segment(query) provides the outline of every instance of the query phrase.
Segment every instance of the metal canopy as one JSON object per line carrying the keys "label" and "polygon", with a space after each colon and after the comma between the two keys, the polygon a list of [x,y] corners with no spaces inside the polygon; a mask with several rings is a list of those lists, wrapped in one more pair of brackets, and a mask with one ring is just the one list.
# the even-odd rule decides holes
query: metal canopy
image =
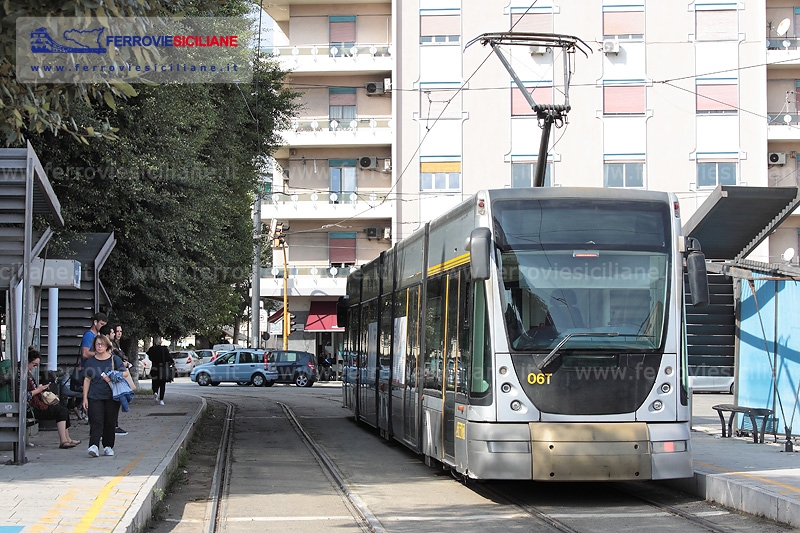
{"label": "metal canopy", "polygon": [[779,225],[790,215],[798,204],[797,187],[770,187],[718,186],[709,196],[695,213],[683,226],[684,235],[698,239],[707,259],[722,260],[740,259],[748,254],[757,246]]}

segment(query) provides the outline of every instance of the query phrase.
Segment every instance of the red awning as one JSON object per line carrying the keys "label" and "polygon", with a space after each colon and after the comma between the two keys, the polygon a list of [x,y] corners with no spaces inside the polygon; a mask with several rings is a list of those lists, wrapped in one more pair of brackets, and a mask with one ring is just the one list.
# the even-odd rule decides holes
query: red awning
{"label": "red awning", "polygon": [[345,328],[341,328],[337,326],[336,306],[336,302],[332,301],[312,301],[310,307],[309,315],[304,328],[305,331],[331,332],[344,331]]}
{"label": "red awning", "polygon": [[274,313],[273,314],[269,316],[268,321],[270,323],[275,323],[283,319],[283,307],[282,307]]}

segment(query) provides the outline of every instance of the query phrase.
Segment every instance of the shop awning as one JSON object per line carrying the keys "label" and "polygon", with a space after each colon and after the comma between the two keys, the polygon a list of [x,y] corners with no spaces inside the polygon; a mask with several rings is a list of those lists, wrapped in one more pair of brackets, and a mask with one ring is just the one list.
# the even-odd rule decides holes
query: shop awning
{"label": "shop awning", "polygon": [[344,331],[345,328],[341,328],[337,326],[336,306],[336,301],[312,301],[310,307],[309,314],[304,329],[306,331],[331,332]]}
{"label": "shop awning", "polygon": [[281,307],[281,308],[269,316],[268,321],[268,323],[275,323],[283,319],[283,307]]}

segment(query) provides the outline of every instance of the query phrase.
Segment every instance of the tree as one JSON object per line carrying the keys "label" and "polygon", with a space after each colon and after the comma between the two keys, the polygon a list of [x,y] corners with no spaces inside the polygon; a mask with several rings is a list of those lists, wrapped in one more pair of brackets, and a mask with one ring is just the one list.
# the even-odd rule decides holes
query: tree
{"label": "tree", "polygon": [[83,0],[36,0],[5,0],[0,6],[0,47],[3,53],[0,63],[0,130],[6,146],[24,145],[26,137],[47,131],[53,134],[66,132],[85,143],[93,137],[114,139],[114,129],[111,123],[102,121],[83,128],[71,119],[72,110],[76,102],[99,103],[114,107],[117,99],[134,96],[137,92],[127,83],[102,84],[39,84],[19,82],[16,75],[16,63],[17,43],[16,22],[19,17],[82,17],[88,20],[99,20],[108,17],[157,17],[187,11],[197,14],[218,12],[231,13],[240,12],[243,1],[232,2],[233,6],[227,6],[226,0],[186,0],[145,2],[141,1]]}
{"label": "tree", "polygon": [[258,183],[258,160],[273,150],[278,141],[276,130],[288,127],[296,94],[282,89],[284,73],[274,65],[264,64],[253,83],[240,86],[230,84],[138,86],[138,94],[112,108],[82,102],[73,106],[73,117],[78,127],[104,120],[118,125],[117,138],[85,145],[48,131],[32,139],[60,201],[65,222],[71,232],[115,231],[118,243],[100,274],[114,304],[114,316],[136,337],[162,336],[176,338],[191,332],[212,330],[234,322],[237,315],[237,287],[242,288],[252,271],[253,238],[251,208]]}

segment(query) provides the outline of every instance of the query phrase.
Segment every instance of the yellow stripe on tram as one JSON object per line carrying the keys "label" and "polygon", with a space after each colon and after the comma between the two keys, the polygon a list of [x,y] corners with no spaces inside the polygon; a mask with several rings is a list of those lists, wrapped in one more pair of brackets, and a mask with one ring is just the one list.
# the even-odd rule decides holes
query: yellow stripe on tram
{"label": "yellow stripe on tram", "polygon": [[439,264],[432,266],[428,268],[428,276],[437,274],[456,268],[465,264],[469,263],[469,252],[468,252],[449,260]]}

